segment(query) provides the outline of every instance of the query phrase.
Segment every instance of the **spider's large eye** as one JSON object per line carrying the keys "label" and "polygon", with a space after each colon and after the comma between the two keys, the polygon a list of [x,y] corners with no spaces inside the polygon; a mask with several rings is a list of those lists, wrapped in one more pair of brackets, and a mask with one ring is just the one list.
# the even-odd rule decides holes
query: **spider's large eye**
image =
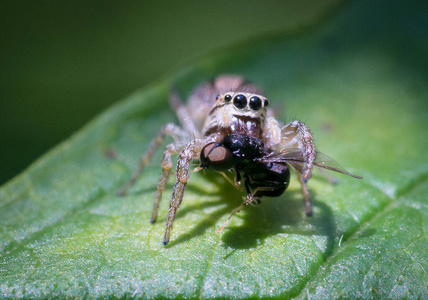
{"label": "spider's large eye", "polygon": [[214,142],[208,144],[202,149],[200,157],[201,162],[200,166],[204,169],[211,169],[215,171],[225,171],[229,169],[233,168],[233,154],[230,150],[225,147]]}
{"label": "spider's large eye", "polygon": [[253,110],[259,110],[262,106],[262,102],[260,98],[256,96],[252,96],[254,97],[251,97],[249,103],[249,107]]}
{"label": "spider's large eye", "polygon": [[227,93],[224,97],[225,102],[227,103],[231,101],[232,97],[232,96],[228,94]]}
{"label": "spider's large eye", "polygon": [[234,106],[238,108],[238,109],[242,109],[246,107],[247,105],[247,99],[244,95],[240,94],[239,94],[235,96],[233,102]]}

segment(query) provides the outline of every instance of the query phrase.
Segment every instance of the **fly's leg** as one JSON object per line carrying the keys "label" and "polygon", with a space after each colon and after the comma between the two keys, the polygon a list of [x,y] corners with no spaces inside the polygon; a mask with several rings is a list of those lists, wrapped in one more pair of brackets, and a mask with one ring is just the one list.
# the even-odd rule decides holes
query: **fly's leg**
{"label": "fly's leg", "polygon": [[316,152],[315,147],[313,143],[313,138],[311,133],[308,127],[303,123],[299,121],[292,121],[286,125],[281,128],[281,134],[283,142],[281,142],[281,149],[290,148],[301,147],[303,150],[303,156],[305,163],[303,170],[302,175],[300,179],[303,183],[307,182],[311,176],[311,170],[314,164],[316,157]]}
{"label": "fly's leg", "polygon": [[[250,190],[248,183],[248,179],[246,178],[244,183],[247,194],[246,200],[240,205],[233,210],[227,219],[222,225],[219,229],[216,230],[216,233],[220,233],[226,226],[234,214],[239,213],[242,209],[244,207],[248,205],[254,201],[258,204],[260,203],[260,200],[258,198],[254,198],[254,197]],[[239,174],[239,172],[236,173]]]}
{"label": "fly's leg", "polygon": [[155,196],[152,214],[150,221],[152,224],[156,222],[158,213],[159,205],[164,190],[165,190],[169,177],[171,174],[172,167],[172,163],[171,156],[180,152],[186,144],[184,143],[177,142],[168,145],[165,150],[163,156],[161,166],[162,167],[161,174],[159,179]]}
{"label": "fly's leg", "polygon": [[187,144],[181,152],[177,163],[176,174],[176,181],[171,198],[170,203],[166,224],[166,228],[164,237],[163,242],[164,246],[168,244],[170,237],[171,228],[175,218],[176,212],[181,204],[185,188],[188,180],[189,174],[189,166],[190,162],[200,157],[200,153],[204,145],[208,142],[200,139],[196,139]]}
{"label": "fly's leg", "polygon": [[125,196],[129,188],[133,186],[140,175],[144,169],[145,165],[147,165],[154,155],[159,147],[163,144],[166,136],[170,136],[176,141],[188,139],[188,135],[178,126],[172,123],[169,123],[163,126],[155,138],[151,142],[146,152],[142,156],[140,160],[138,168],[135,171],[128,182],[120,188],[117,192],[117,196]]}

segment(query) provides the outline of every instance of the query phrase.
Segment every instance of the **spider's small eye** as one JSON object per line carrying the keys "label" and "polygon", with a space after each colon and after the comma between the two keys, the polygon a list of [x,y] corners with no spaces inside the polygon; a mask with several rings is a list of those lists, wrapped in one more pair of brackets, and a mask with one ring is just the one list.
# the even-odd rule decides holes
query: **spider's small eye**
{"label": "spider's small eye", "polygon": [[263,103],[264,105],[262,106],[266,107],[269,106],[269,100],[268,99],[264,99]]}
{"label": "spider's small eye", "polygon": [[215,98],[217,101],[219,99],[220,95],[221,94],[217,94]]}
{"label": "spider's small eye", "polygon": [[232,97],[231,95],[227,94],[224,96],[225,103],[226,101],[227,103],[231,101]]}
{"label": "spider's small eye", "polygon": [[253,110],[259,110],[262,106],[262,102],[260,98],[256,96],[254,96],[250,98],[249,103],[249,107]]}
{"label": "spider's small eye", "polygon": [[247,99],[244,95],[240,94],[239,94],[235,96],[233,102],[234,106],[238,108],[238,109],[242,109],[246,107],[247,105]]}

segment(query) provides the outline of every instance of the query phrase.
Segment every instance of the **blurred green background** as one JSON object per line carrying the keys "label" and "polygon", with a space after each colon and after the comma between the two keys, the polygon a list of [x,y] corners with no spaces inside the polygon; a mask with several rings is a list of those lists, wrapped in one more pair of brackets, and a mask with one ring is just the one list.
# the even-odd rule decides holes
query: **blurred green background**
{"label": "blurred green background", "polygon": [[79,129],[95,115],[111,104],[137,89],[148,84],[211,51],[220,51],[224,46],[266,33],[283,30],[298,30],[320,20],[339,5],[339,0],[318,1],[312,0],[260,1],[92,1],[4,1],[0,8],[0,184],[4,183],[27,167],[35,159]]}

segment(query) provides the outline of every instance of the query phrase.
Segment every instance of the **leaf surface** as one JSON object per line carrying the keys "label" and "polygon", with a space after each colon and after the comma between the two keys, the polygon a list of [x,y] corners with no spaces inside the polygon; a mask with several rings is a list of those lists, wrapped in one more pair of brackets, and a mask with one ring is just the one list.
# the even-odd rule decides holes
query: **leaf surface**
{"label": "leaf surface", "polygon": [[[248,41],[212,55],[163,81],[137,92],[101,115],[74,136],[41,158],[25,172],[0,189],[0,296],[13,298],[80,297],[216,298],[283,297],[314,298],[423,298],[427,296],[427,232],[428,126],[428,55],[428,21],[425,7],[398,1],[356,1],[346,6],[337,14],[315,28],[296,34],[280,34]],[[332,157],[350,172],[365,177],[361,180],[339,175],[340,184],[334,187],[317,175],[308,182],[314,209],[314,217],[304,217],[301,193],[295,179],[282,197],[265,199],[258,207],[247,207],[235,217],[220,235],[215,232],[241,200],[242,195],[216,174],[192,174],[174,225],[171,242],[166,248],[161,245],[165,223],[149,224],[153,198],[160,169],[161,152],[157,154],[126,197],[118,198],[115,193],[136,167],[140,155],[162,125],[176,119],[166,103],[170,84],[176,84],[183,95],[187,95],[195,85],[221,73],[241,74],[264,88],[280,119],[285,122],[295,119],[303,121],[312,129],[318,149]],[[165,219],[172,186],[170,181],[160,209],[160,220]]]}

